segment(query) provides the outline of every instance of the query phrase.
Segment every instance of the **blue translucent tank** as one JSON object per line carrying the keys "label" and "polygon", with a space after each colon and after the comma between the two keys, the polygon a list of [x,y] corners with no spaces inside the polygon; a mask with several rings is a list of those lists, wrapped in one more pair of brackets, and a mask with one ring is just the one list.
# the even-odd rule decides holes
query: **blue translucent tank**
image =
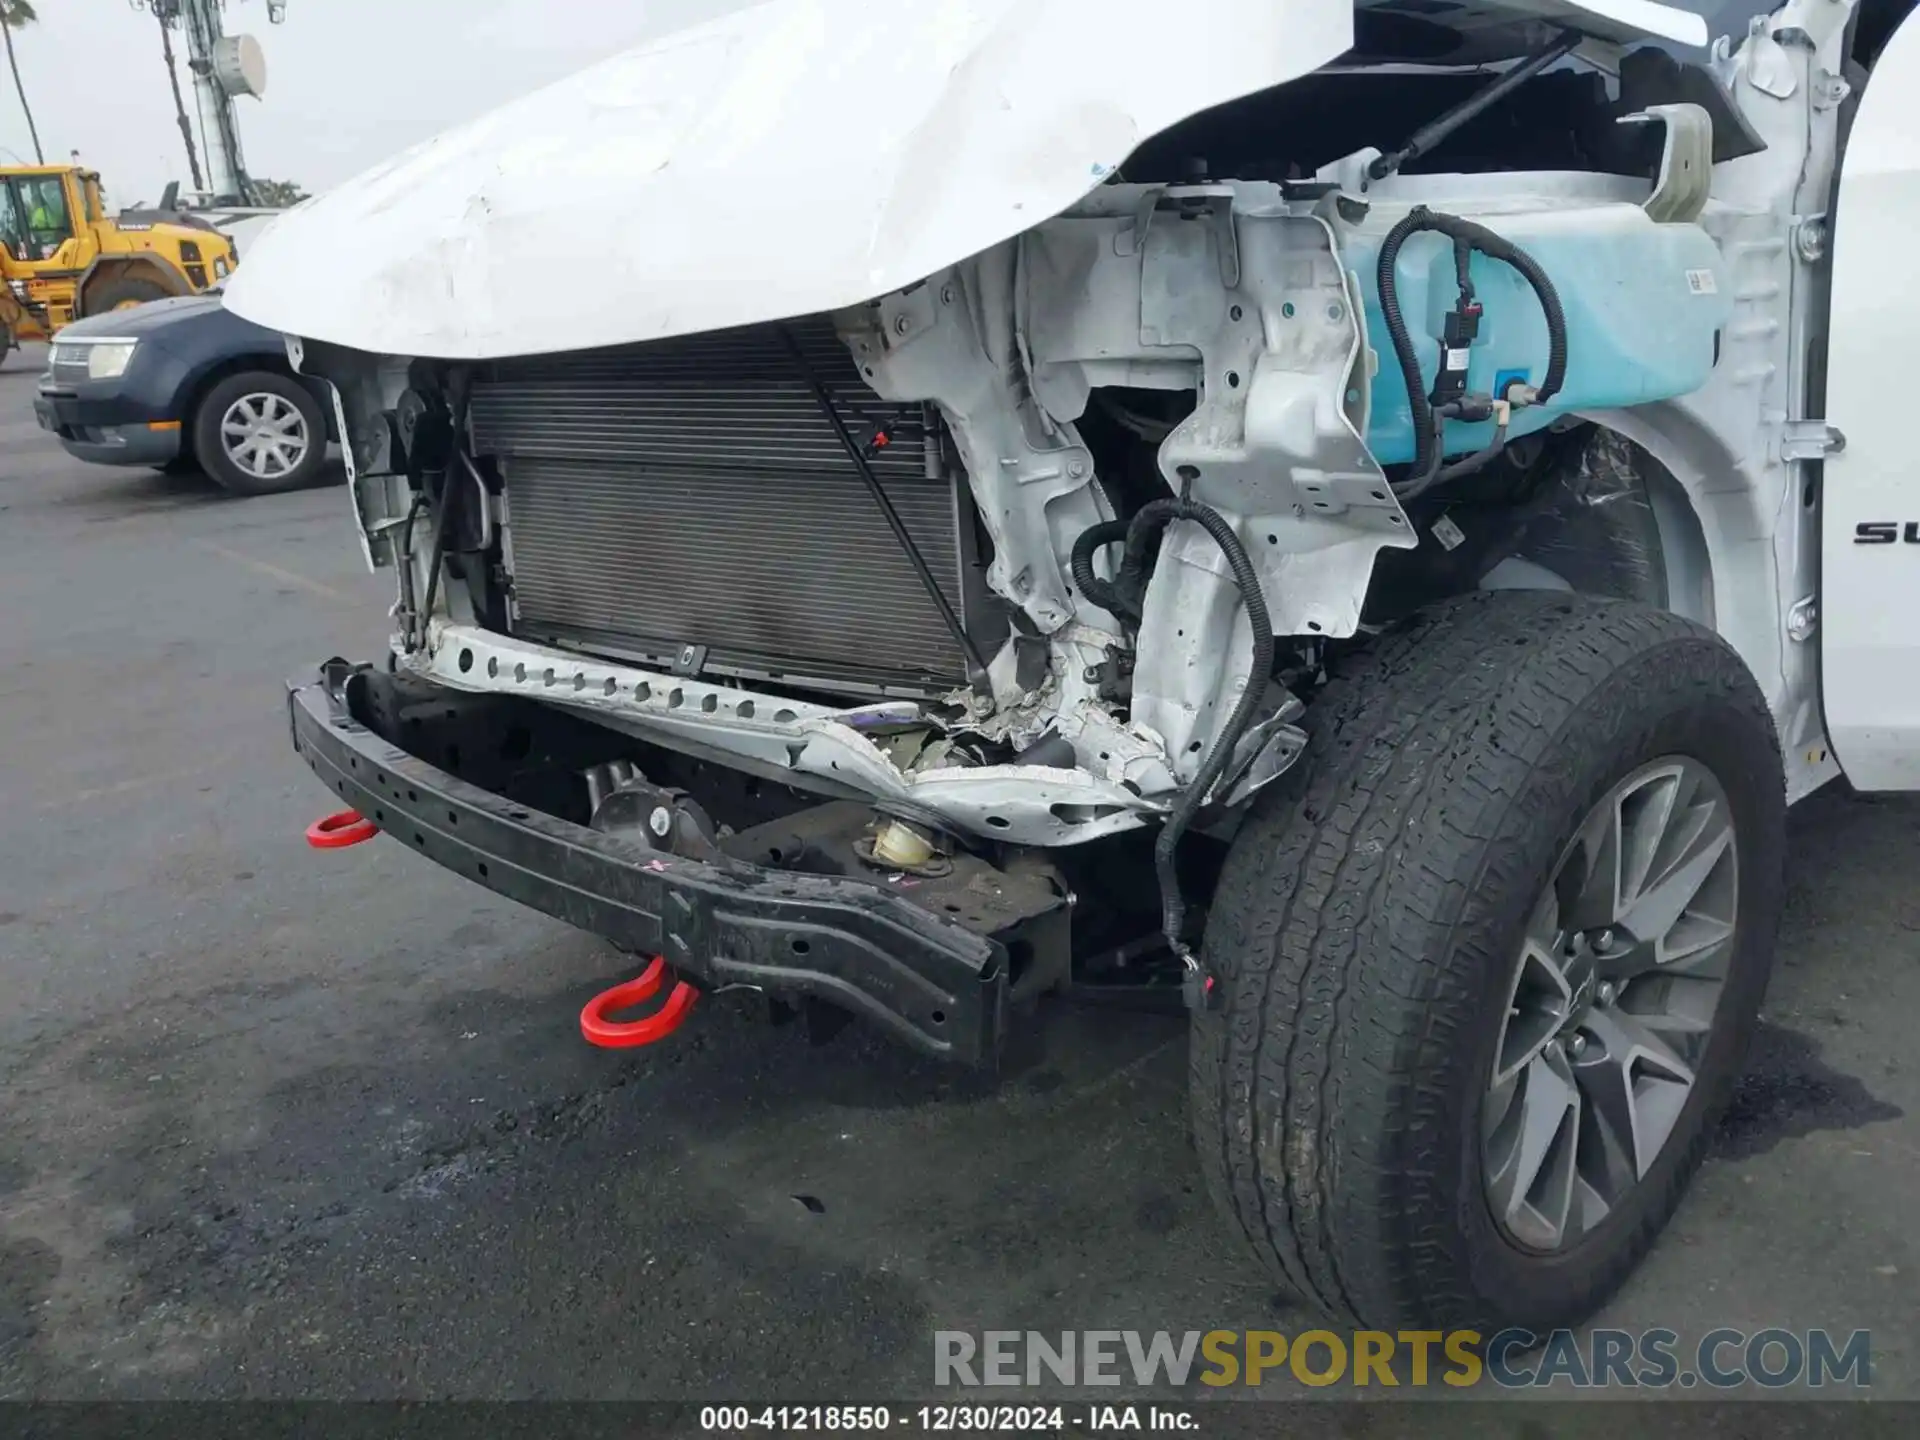
{"label": "blue translucent tank", "polygon": [[[1549,403],[1515,411],[1510,437],[1537,430],[1567,412],[1630,406],[1684,395],[1704,385],[1716,360],[1719,331],[1728,318],[1731,298],[1725,262],[1714,240],[1696,224],[1654,224],[1637,205],[1607,202],[1508,214],[1455,208],[1436,197],[1430,208],[1475,220],[1523,248],[1544,268],[1557,290],[1568,321],[1568,360],[1563,387]],[[1500,262],[1476,253],[1470,273],[1484,312],[1468,370],[1468,391],[1496,395],[1511,377],[1537,386],[1544,377],[1549,338],[1541,307],[1522,275]],[[1381,313],[1377,283],[1378,252],[1387,232],[1409,207],[1382,203],[1341,239],[1345,265],[1358,273],[1364,293],[1369,342],[1378,357],[1367,440],[1377,459],[1388,464],[1410,461],[1415,452],[1411,413],[1401,372]],[[1404,243],[1395,266],[1399,300],[1423,370],[1422,391],[1429,394],[1439,367],[1443,318],[1456,301],[1452,239],[1422,232]],[[1445,431],[1445,452],[1455,456],[1490,443],[1494,426],[1449,421]]]}

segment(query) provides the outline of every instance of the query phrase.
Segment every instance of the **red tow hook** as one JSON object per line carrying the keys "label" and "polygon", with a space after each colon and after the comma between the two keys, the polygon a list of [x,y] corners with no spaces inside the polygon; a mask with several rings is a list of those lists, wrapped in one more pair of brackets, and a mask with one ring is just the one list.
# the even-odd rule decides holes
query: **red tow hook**
{"label": "red tow hook", "polygon": [[616,1022],[606,1018],[609,1011],[631,1007],[653,997],[672,974],[663,957],[656,957],[638,977],[611,988],[592,998],[580,1013],[581,1032],[588,1043],[604,1048],[630,1048],[654,1043],[673,1033],[685,1020],[699,993],[694,986],[676,977],[664,1003],[656,1012],[632,1021]]}
{"label": "red tow hook", "polygon": [[322,849],[343,848],[371,840],[379,833],[378,828],[356,811],[348,810],[326,816],[312,823],[304,833],[309,846]]}

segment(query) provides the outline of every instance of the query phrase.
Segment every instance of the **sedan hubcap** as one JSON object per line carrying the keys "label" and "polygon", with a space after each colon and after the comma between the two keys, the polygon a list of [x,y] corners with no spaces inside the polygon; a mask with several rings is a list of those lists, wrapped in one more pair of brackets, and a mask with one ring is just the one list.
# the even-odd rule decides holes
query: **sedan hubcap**
{"label": "sedan hubcap", "polygon": [[222,418],[220,434],[228,457],[242,471],[256,479],[283,478],[298,466],[311,445],[307,424],[299,409],[284,397],[269,391],[240,396],[229,407]]}
{"label": "sedan hubcap", "polygon": [[1603,1220],[1644,1177],[1674,1131],[1705,1054],[1735,943],[1739,859],[1731,809],[1718,778],[1695,760],[1672,756],[1641,767],[1615,786],[1583,821],[1533,911],[1514,973],[1481,1120],[1486,1193],[1498,1225],[1516,1243],[1539,1252],[1565,1249]]}

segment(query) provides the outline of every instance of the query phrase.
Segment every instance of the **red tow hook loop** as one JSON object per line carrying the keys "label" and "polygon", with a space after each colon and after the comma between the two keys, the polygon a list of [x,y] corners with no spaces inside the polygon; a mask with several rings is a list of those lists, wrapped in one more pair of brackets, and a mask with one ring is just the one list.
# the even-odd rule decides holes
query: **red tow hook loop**
{"label": "red tow hook loop", "polygon": [[672,974],[663,957],[656,957],[638,977],[611,988],[592,998],[580,1013],[581,1032],[588,1043],[604,1048],[630,1048],[654,1043],[673,1033],[685,1020],[699,994],[695,987],[677,978],[660,1009],[637,1020],[618,1022],[607,1019],[608,1011],[629,1008],[653,997]]}
{"label": "red tow hook loop", "polygon": [[374,838],[379,832],[378,828],[356,811],[348,810],[326,816],[312,823],[305,832],[306,843],[315,848],[345,848]]}

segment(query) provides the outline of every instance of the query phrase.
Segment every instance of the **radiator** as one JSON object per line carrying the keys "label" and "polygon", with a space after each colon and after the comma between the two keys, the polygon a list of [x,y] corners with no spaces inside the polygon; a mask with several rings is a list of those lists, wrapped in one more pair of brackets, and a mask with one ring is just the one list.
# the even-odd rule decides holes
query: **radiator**
{"label": "radiator", "polygon": [[[640,345],[495,363],[475,379],[469,416],[476,452],[495,456],[504,480],[515,634],[667,667],[692,653],[704,670],[836,689],[923,692],[949,688],[964,677],[964,656],[772,325]],[[884,401],[863,383],[851,356],[823,318],[793,324],[793,333],[855,439],[866,446],[883,429],[889,442],[871,453],[872,468],[955,609],[965,612],[971,524],[963,487],[942,476],[924,408]]]}

